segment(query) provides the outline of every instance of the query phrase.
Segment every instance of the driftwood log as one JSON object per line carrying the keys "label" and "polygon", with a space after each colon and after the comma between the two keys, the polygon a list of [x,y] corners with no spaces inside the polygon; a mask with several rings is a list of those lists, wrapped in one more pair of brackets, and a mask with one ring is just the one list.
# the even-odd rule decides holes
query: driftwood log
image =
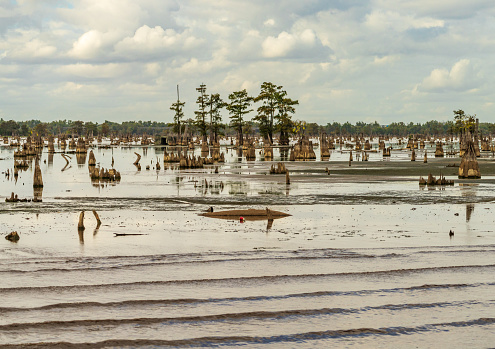
{"label": "driftwood log", "polygon": [[137,156],[137,157],[136,161],[132,164],[137,165],[138,165],[140,161],[141,157],[141,155],[136,152],[133,153]]}
{"label": "driftwood log", "polygon": [[101,221],[98,214],[95,210],[92,210],[93,213],[97,221],[97,228],[99,228],[101,224]]}

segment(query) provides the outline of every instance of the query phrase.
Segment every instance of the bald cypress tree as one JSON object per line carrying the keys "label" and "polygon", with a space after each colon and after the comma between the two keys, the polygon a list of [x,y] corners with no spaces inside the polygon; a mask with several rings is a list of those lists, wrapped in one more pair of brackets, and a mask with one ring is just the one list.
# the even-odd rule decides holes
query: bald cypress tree
{"label": "bald cypress tree", "polygon": [[178,142],[181,143],[181,123],[183,116],[184,118],[183,108],[185,104],[185,102],[181,102],[179,96],[179,87],[177,84],[177,101],[172,104],[170,108],[171,111],[172,109],[175,113],[174,118],[174,122],[173,131],[177,133],[178,135]]}
{"label": "bald cypress tree", "polygon": [[208,94],[207,96],[206,91],[206,84],[201,84],[196,90],[200,93],[196,101],[198,105],[198,110],[194,112],[196,116],[196,125],[202,136],[204,142],[206,139],[208,127],[206,122],[207,112],[207,106],[209,102]]}
{"label": "bald cypress tree", "polygon": [[222,118],[220,112],[227,104],[223,101],[219,94],[211,94],[208,102],[210,119],[210,144],[215,144],[218,140],[218,135],[222,126],[221,122]]}
{"label": "bald cypress tree", "polygon": [[254,120],[259,123],[260,132],[264,138],[268,140],[272,145],[273,141],[273,134],[276,130],[280,132],[280,141],[283,145],[288,144],[288,136],[293,127],[291,117],[295,112],[294,104],[295,105],[299,104],[297,100],[293,100],[287,97],[287,92],[283,90],[283,86],[278,86],[270,82],[264,82],[261,86],[260,94],[254,98],[254,102],[262,102],[262,105],[258,107],[257,112],[258,112]]}
{"label": "bald cypress tree", "polygon": [[230,116],[230,125],[236,129],[238,133],[239,145],[243,145],[243,134],[244,116],[249,113],[253,111],[253,110],[249,108],[253,99],[253,98],[249,96],[245,88],[244,90],[231,93],[229,96],[230,103],[228,103],[226,107],[229,112]]}
{"label": "bald cypress tree", "polygon": [[293,100],[287,97],[287,93],[284,91],[280,91],[282,92],[277,94],[277,106],[278,112],[275,118],[277,122],[277,129],[280,133],[280,145],[289,145],[289,134],[293,128],[292,114],[296,113],[295,112],[295,108],[294,106],[299,104],[298,100]]}
{"label": "bald cypress tree", "polygon": [[270,82],[264,82],[261,86],[260,94],[256,97],[254,99],[255,102],[262,102],[262,105],[257,108],[257,114],[253,119],[259,123],[259,129],[262,136],[266,139],[272,144],[273,143],[274,121],[275,116],[279,100],[278,96],[282,92],[282,86],[277,86]]}

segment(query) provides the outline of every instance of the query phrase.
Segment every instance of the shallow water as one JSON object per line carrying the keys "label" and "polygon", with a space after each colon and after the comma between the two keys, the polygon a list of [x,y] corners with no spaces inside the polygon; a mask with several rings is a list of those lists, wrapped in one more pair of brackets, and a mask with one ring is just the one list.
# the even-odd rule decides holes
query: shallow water
{"label": "shallow water", "polygon": [[[226,164],[220,165],[216,175],[213,168],[180,171],[173,168],[154,170],[150,160],[163,159],[161,148],[119,147],[112,149],[95,149],[96,160],[109,168],[113,152],[115,167],[123,174],[120,183],[92,185],[86,165],[78,165],[74,156],[68,169],[61,171],[66,161],[58,154],[43,154],[41,165],[44,180],[43,203],[0,203],[1,234],[16,230],[22,238],[16,243],[0,239],[0,346],[23,346],[34,342],[40,347],[170,347],[331,347],[491,347],[495,340],[495,282],[494,183],[492,175],[442,188],[419,188],[416,176],[394,176],[394,168],[407,172],[406,166],[422,166],[405,161],[408,152],[399,152],[386,164],[377,153],[371,155],[367,168],[390,169],[389,181],[381,177],[338,174],[339,169],[345,170],[348,154],[335,151],[328,162],[287,163],[293,183],[287,187],[284,175],[267,175],[271,162],[247,162],[228,153]],[[267,221],[218,220],[197,215],[211,205],[217,210],[245,207],[274,209],[292,214],[269,225]],[[13,191],[23,198],[33,196],[31,168],[20,173],[18,180],[1,176],[0,187],[6,197]],[[0,148],[0,171],[13,167],[12,148]],[[80,210],[86,210],[84,233],[78,233],[77,223]],[[136,171],[134,150],[142,155],[142,171]],[[96,209],[103,223],[98,229],[91,210]],[[444,162],[432,160],[433,165],[448,171]],[[325,167],[332,167],[330,176],[324,172]],[[114,234],[145,234],[118,237]]]}

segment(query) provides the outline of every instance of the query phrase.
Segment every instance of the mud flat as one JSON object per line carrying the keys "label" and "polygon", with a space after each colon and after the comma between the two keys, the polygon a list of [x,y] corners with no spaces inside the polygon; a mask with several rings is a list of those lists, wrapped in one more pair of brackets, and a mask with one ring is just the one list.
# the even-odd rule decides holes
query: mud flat
{"label": "mud flat", "polygon": [[[123,179],[118,183],[92,183],[86,163],[78,164],[75,157],[67,162],[62,156],[42,154],[40,164],[44,184],[41,203],[0,203],[1,234],[18,231],[21,239],[15,243],[0,238],[0,298],[0,345],[23,348],[30,344],[37,347],[193,347],[210,346],[233,347],[369,347],[490,347],[495,340],[495,231],[495,170],[494,159],[485,154],[479,161],[481,180],[457,180],[458,158],[428,159],[428,163],[408,161],[408,151],[393,152],[389,161],[372,152],[368,162],[354,161],[348,166],[348,153],[331,152],[330,161],[284,162],[291,174],[291,185],[285,185],[285,175],[269,175],[271,165],[281,160],[276,148],[273,161],[247,162],[228,151],[225,164],[197,169],[183,170],[161,163],[161,170],[154,169],[157,159],[163,159],[163,150],[157,147],[115,147],[111,149],[94,149],[95,161],[105,168],[111,168],[112,158]],[[269,224],[268,219],[239,222],[238,211],[228,219],[214,219],[199,215],[211,206],[215,212],[251,209],[278,211],[288,215]],[[21,197],[33,197],[33,165],[16,178],[1,176],[0,187],[5,198],[13,191]],[[431,173],[455,180],[453,187],[419,187],[418,179]],[[0,146],[0,172],[13,167],[12,149]],[[77,232],[80,211],[85,210],[84,233]],[[134,151],[141,155],[142,171],[136,171]],[[103,223],[98,227],[91,210],[96,210]],[[130,234],[123,238],[114,234]]]}

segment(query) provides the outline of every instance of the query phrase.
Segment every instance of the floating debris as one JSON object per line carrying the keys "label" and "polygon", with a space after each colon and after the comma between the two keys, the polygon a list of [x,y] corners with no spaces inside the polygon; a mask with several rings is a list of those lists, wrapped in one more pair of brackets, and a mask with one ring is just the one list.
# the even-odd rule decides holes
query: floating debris
{"label": "floating debris", "polygon": [[5,239],[10,241],[13,242],[17,242],[20,238],[17,232],[18,231],[13,231],[10,233],[6,236],[5,235]]}

